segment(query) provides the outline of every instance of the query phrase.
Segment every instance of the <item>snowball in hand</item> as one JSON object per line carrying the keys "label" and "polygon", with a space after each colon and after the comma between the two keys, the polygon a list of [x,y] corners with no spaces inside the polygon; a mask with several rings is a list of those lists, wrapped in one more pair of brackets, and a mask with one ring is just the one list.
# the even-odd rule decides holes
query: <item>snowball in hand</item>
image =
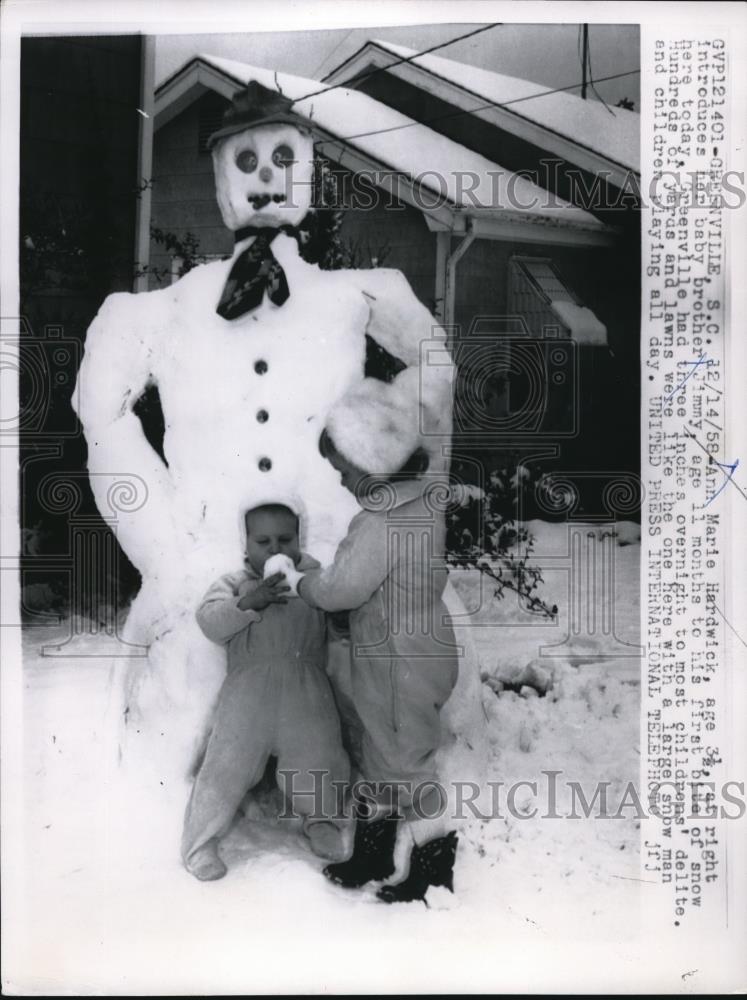
{"label": "snowball in hand", "polygon": [[279,572],[286,573],[286,571],[295,569],[292,558],[282,553],[277,554],[269,557],[264,564],[263,575],[265,579],[274,574]]}
{"label": "snowball in hand", "polygon": [[276,573],[283,573],[286,581],[291,589],[286,595],[287,597],[298,597],[296,589],[297,580],[295,578],[303,575],[297,573],[292,559],[289,556],[279,553],[268,558],[264,565],[263,576],[266,579]]}

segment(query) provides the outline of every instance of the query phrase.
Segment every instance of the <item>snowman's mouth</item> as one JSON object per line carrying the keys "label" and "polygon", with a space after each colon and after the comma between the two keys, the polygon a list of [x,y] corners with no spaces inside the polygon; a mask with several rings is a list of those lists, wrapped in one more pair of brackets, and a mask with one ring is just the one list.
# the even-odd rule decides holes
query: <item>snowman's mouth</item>
{"label": "snowman's mouth", "polygon": [[256,194],[247,196],[247,200],[257,212],[262,209],[271,202],[278,203],[282,203],[286,201],[286,196],[282,194],[276,194],[272,195],[265,193],[260,195]]}

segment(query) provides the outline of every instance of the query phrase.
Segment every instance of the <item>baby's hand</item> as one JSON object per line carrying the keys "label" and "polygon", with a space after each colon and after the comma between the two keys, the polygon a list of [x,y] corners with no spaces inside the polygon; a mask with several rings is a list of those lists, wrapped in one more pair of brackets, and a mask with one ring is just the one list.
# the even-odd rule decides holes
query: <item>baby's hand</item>
{"label": "baby's hand", "polygon": [[258,611],[264,609],[271,603],[286,604],[288,599],[285,595],[292,590],[285,581],[282,573],[276,573],[262,581],[247,594],[240,599],[237,606],[241,610],[253,610]]}
{"label": "baby's hand", "polygon": [[291,557],[285,554],[279,553],[267,559],[264,567],[265,579],[271,575],[280,573],[285,578],[285,582],[289,585],[288,590],[291,596],[298,597],[297,588],[298,583],[304,574],[296,570],[295,565]]}

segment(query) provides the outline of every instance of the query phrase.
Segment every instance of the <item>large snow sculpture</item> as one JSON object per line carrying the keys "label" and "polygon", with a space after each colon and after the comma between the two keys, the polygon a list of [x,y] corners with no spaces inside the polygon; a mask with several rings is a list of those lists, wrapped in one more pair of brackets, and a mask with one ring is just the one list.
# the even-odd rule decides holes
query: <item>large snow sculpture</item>
{"label": "large snow sculpture", "polygon": [[[253,83],[235,97],[222,128],[212,139],[218,205],[237,242],[232,259],[198,266],[171,287],[136,295],[120,293],[108,297],[89,330],[79,378],[79,412],[88,445],[91,484],[102,511],[107,497],[98,494],[101,472],[133,473],[146,482],[147,498],[139,508],[119,513],[117,540],[142,574],[142,586],[126,622],[124,639],[149,646],[148,657],[121,660],[118,713],[130,739],[138,734],[162,775],[185,777],[194,765],[225,668],[223,650],[205,640],[194,622],[194,608],[213,578],[242,565],[241,512],[269,500],[289,503],[302,515],[302,547],[324,563],[329,561],[357,507],[317,448],[319,437],[332,408],[363,380],[367,353],[382,354],[393,363],[379,386],[406,401],[408,419],[427,428],[434,469],[444,469],[451,422],[451,366],[421,364],[422,345],[445,336],[399,272],[388,269],[323,271],[301,259],[294,229],[310,209],[313,163],[312,124],[293,113],[285,97]],[[164,463],[149,444],[133,408],[147,386],[157,385],[165,420]]]}

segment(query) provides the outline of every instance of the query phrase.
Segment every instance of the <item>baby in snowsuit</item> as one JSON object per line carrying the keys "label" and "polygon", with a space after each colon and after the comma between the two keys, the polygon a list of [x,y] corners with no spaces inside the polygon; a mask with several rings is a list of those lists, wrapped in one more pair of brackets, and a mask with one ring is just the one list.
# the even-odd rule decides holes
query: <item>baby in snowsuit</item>
{"label": "baby in snowsuit", "polygon": [[186,869],[200,880],[219,879],[227,870],[217,851],[217,841],[227,831],[245,794],[261,780],[270,756],[277,756],[277,773],[285,777],[294,808],[304,815],[304,831],[315,854],[331,861],[344,858],[343,821],[336,791],[348,782],[350,765],[342,746],[339,717],[326,673],[326,630],[324,613],[289,595],[290,588],[279,572],[262,580],[265,561],[278,552],[288,556],[301,572],[317,568],[320,564],[299,550],[298,517],[283,505],[263,505],[246,513],[246,569],[220,578],[210,587],[197,611],[197,622],[207,638],[227,646],[227,675],[220,692],[211,735],[187,805],[182,841],[182,856]]}
{"label": "baby in snowsuit", "polygon": [[358,812],[354,851],[350,860],[327,866],[324,873],[335,883],[350,888],[390,876],[394,870],[394,849],[399,818],[406,819],[413,844],[406,880],[380,888],[378,897],[387,902],[424,899],[429,885],[442,885],[453,891],[452,877],[457,841],[455,832],[447,833],[443,814],[447,802],[437,780],[435,754],[443,742],[440,711],[455,686],[458,673],[457,648],[442,596],[446,580],[444,507],[427,494],[427,486],[445,487],[421,477],[428,463],[427,453],[418,447],[396,474],[375,478],[375,448],[369,461],[359,446],[343,453],[327,428],[319,446],[341,476],[342,484],[355,493],[362,510],[354,517],[330,567],[289,574],[304,602],[331,612],[350,608],[352,697],[362,728],[356,767],[367,785],[373,808]]}

